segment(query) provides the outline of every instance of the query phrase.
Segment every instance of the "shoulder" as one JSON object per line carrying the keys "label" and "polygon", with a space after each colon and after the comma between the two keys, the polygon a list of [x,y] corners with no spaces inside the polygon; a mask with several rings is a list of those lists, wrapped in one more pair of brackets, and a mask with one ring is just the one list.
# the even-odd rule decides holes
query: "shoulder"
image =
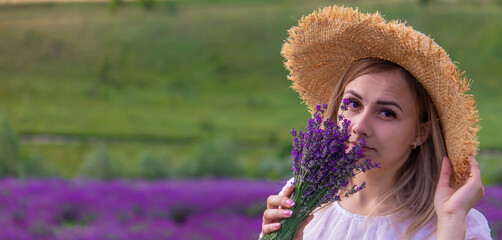
{"label": "shoulder", "polygon": [[489,231],[491,231],[489,227],[488,222],[482,213],[477,210],[473,208],[469,212],[466,218],[466,238],[464,239],[479,239],[477,240],[492,239]]}

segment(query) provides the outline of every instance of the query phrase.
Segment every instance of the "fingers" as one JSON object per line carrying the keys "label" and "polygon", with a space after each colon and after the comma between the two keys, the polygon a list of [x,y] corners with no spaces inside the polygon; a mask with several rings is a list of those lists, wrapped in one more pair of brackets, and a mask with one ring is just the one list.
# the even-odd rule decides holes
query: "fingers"
{"label": "fingers", "polygon": [[294,202],[289,198],[291,195],[294,189],[294,187],[292,183],[288,182],[288,183],[278,195],[274,195],[270,196],[267,200],[267,209],[274,208],[290,208],[294,206]]}
{"label": "fingers", "polygon": [[484,198],[484,188],[481,181],[481,177],[479,164],[474,157],[469,155],[468,158],[471,170],[471,172],[469,178],[466,183],[467,184],[472,185],[473,190],[478,193],[479,199],[477,200],[480,200],[483,196]]}
{"label": "fingers", "polygon": [[264,236],[269,233],[276,231],[280,228],[280,223],[276,222],[278,223],[263,224],[262,227],[262,235]]}
{"label": "fingers", "polygon": [[469,155],[468,158],[471,170],[471,174],[470,177],[476,178],[480,178],[480,169],[479,164],[475,159],[473,156]]}
{"label": "fingers", "polygon": [[292,217],[290,216],[294,213],[288,209],[293,207],[295,203],[289,198],[292,194],[294,188],[292,180],[290,180],[278,195],[272,195],[268,197],[267,202],[267,208],[264,212],[263,217],[262,230],[262,234],[264,235],[277,230],[281,227],[279,221],[282,219]]}
{"label": "fingers", "polygon": [[457,197],[459,202],[462,207],[461,208],[465,210],[466,215],[470,209],[475,206],[478,201],[481,200],[484,195],[484,189],[481,181],[479,165],[473,156],[468,156],[468,160],[471,168],[471,174],[468,178],[464,185],[458,189],[455,193],[455,197]]}
{"label": "fingers", "polygon": [[[288,181],[286,185],[284,186],[282,190],[278,195],[280,196],[284,196],[289,198],[291,196],[294,189],[294,187],[293,182],[289,181]],[[286,200],[287,202],[285,203],[289,206],[285,206],[288,207],[292,204],[294,205],[294,203],[290,200]],[[284,206],[281,205],[277,207],[280,209],[283,209],[284,207]]]}
{"label": "fingers", "polygon": [[281,219],[291,217],[292,213],[294,213],[290,210],[274,209],[266,209],[263,216],[263,220],[264,224],[273,223],[271,222],[276,222]]}
{"label": "fingers", "polygon": [[294,189],[294,185],[291,183],[289,181],[287,186],[286,184],[284,191],[281,191],[279,194],[279,195],[289,197],[292,195]]}
{"label": "fingers", "polygon": [[281,219],[292,217],[291,216],[293,212],[291,210],[273,209],[266,209],[263,216],[262,232],[264,235],[269,233],[275,231],[280,228],[280,224],[278,221]]}
{"label": "fingers", "polygon": [[450,185],[450,179],[452,172],[452,168],[450,160],[445,156],[443,159],[440,176],[438,184],[438,187],[449,187]]}
{"label": "fingers", "polygon": [[294,202],[289,198],[284,196],[276,195],[272,195],[268,197],[267,202],[267,209],[276,209],[281,207],[282,208],[290,208],[294,206]]}
{"label": "fingers", "polygon": [[449,188],[450,178],[452,174],[452,167],[450,162],[446,156],[443,160],[442,167],[434,202],[434,206],[437,214],[445,216],[466,216],[469,212],[483,196],[484,192],[480,176],[479,164],[477,162],[472,156],[468,156],[469,164],[471,168],[471,173],[464,185],[457,189]]}

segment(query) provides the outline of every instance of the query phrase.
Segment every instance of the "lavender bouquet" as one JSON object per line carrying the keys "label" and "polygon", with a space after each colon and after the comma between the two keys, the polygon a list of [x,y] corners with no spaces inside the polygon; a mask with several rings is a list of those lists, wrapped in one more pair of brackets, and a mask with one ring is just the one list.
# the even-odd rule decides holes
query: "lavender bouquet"
{"label": "lavender bouquet", "polygon": [[[295,203],[292,217],[280,220],[281,228],[277,231],[264,235],[263,240],[275,239],[284,240],[292,240],[299,226],[314,209],[341,199],[359,191],[365,187],[365,181],[359,186],[355,185],[348,187],[351,178],[360,172],[363,172],[375,167],[379,167],[379,163],[373,163],[367,158],[361,163],[357,163],[364,157],[362,150],[365,143],[363,138],[354,147],[349,150],[346,144],[349,140],[350,135],[349,130],[350,121],[344,118],[342,113],[338,117],[339,125],[327,119],[323,120],[323,114],[328,105],[316,105],[316,110],[313,118],[309,119],[306,130],[298,133],[293,128],[290,133],[293,137],[292,162],[292,167],[294,178],[294,190],[292,199]],[[348,100],[344,99],[341,106],[342,112],[347,110]]]}

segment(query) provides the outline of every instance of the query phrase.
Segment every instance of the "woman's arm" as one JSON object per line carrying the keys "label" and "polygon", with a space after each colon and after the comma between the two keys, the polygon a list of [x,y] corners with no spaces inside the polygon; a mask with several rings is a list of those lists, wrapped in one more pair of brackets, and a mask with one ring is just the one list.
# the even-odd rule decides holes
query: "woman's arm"
{"label": "woman's arm", "polygon": [[469,161],[471,169],[471,174],[462,187],[456,190],[450,186],[450,179],[452,172],[452,167],[448,158],[444,156],[443,160],[439,182],[436,190],[434,204],[435,210],[438,217],[437,234],[437,240],[447,239],[450,240],[461,239],[465,239],[466,230],[466,226],[465,222],[467,214],[484,195],[484,189],[481,182],[479,165],[473,156],[469,156]]}

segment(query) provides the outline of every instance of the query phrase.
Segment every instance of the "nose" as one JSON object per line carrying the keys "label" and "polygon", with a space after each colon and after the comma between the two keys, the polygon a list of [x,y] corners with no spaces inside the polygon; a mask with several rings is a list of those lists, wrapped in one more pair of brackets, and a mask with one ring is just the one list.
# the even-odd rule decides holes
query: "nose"
{"label": "nose", "polygon": [[356,138],[358,139],[370,137],[372,134],[372,125],[371,121],[372,121],[370,112],[368,111],[363,111],[350,117],[351,125],[350,124],[351,130],[351,131]]}

